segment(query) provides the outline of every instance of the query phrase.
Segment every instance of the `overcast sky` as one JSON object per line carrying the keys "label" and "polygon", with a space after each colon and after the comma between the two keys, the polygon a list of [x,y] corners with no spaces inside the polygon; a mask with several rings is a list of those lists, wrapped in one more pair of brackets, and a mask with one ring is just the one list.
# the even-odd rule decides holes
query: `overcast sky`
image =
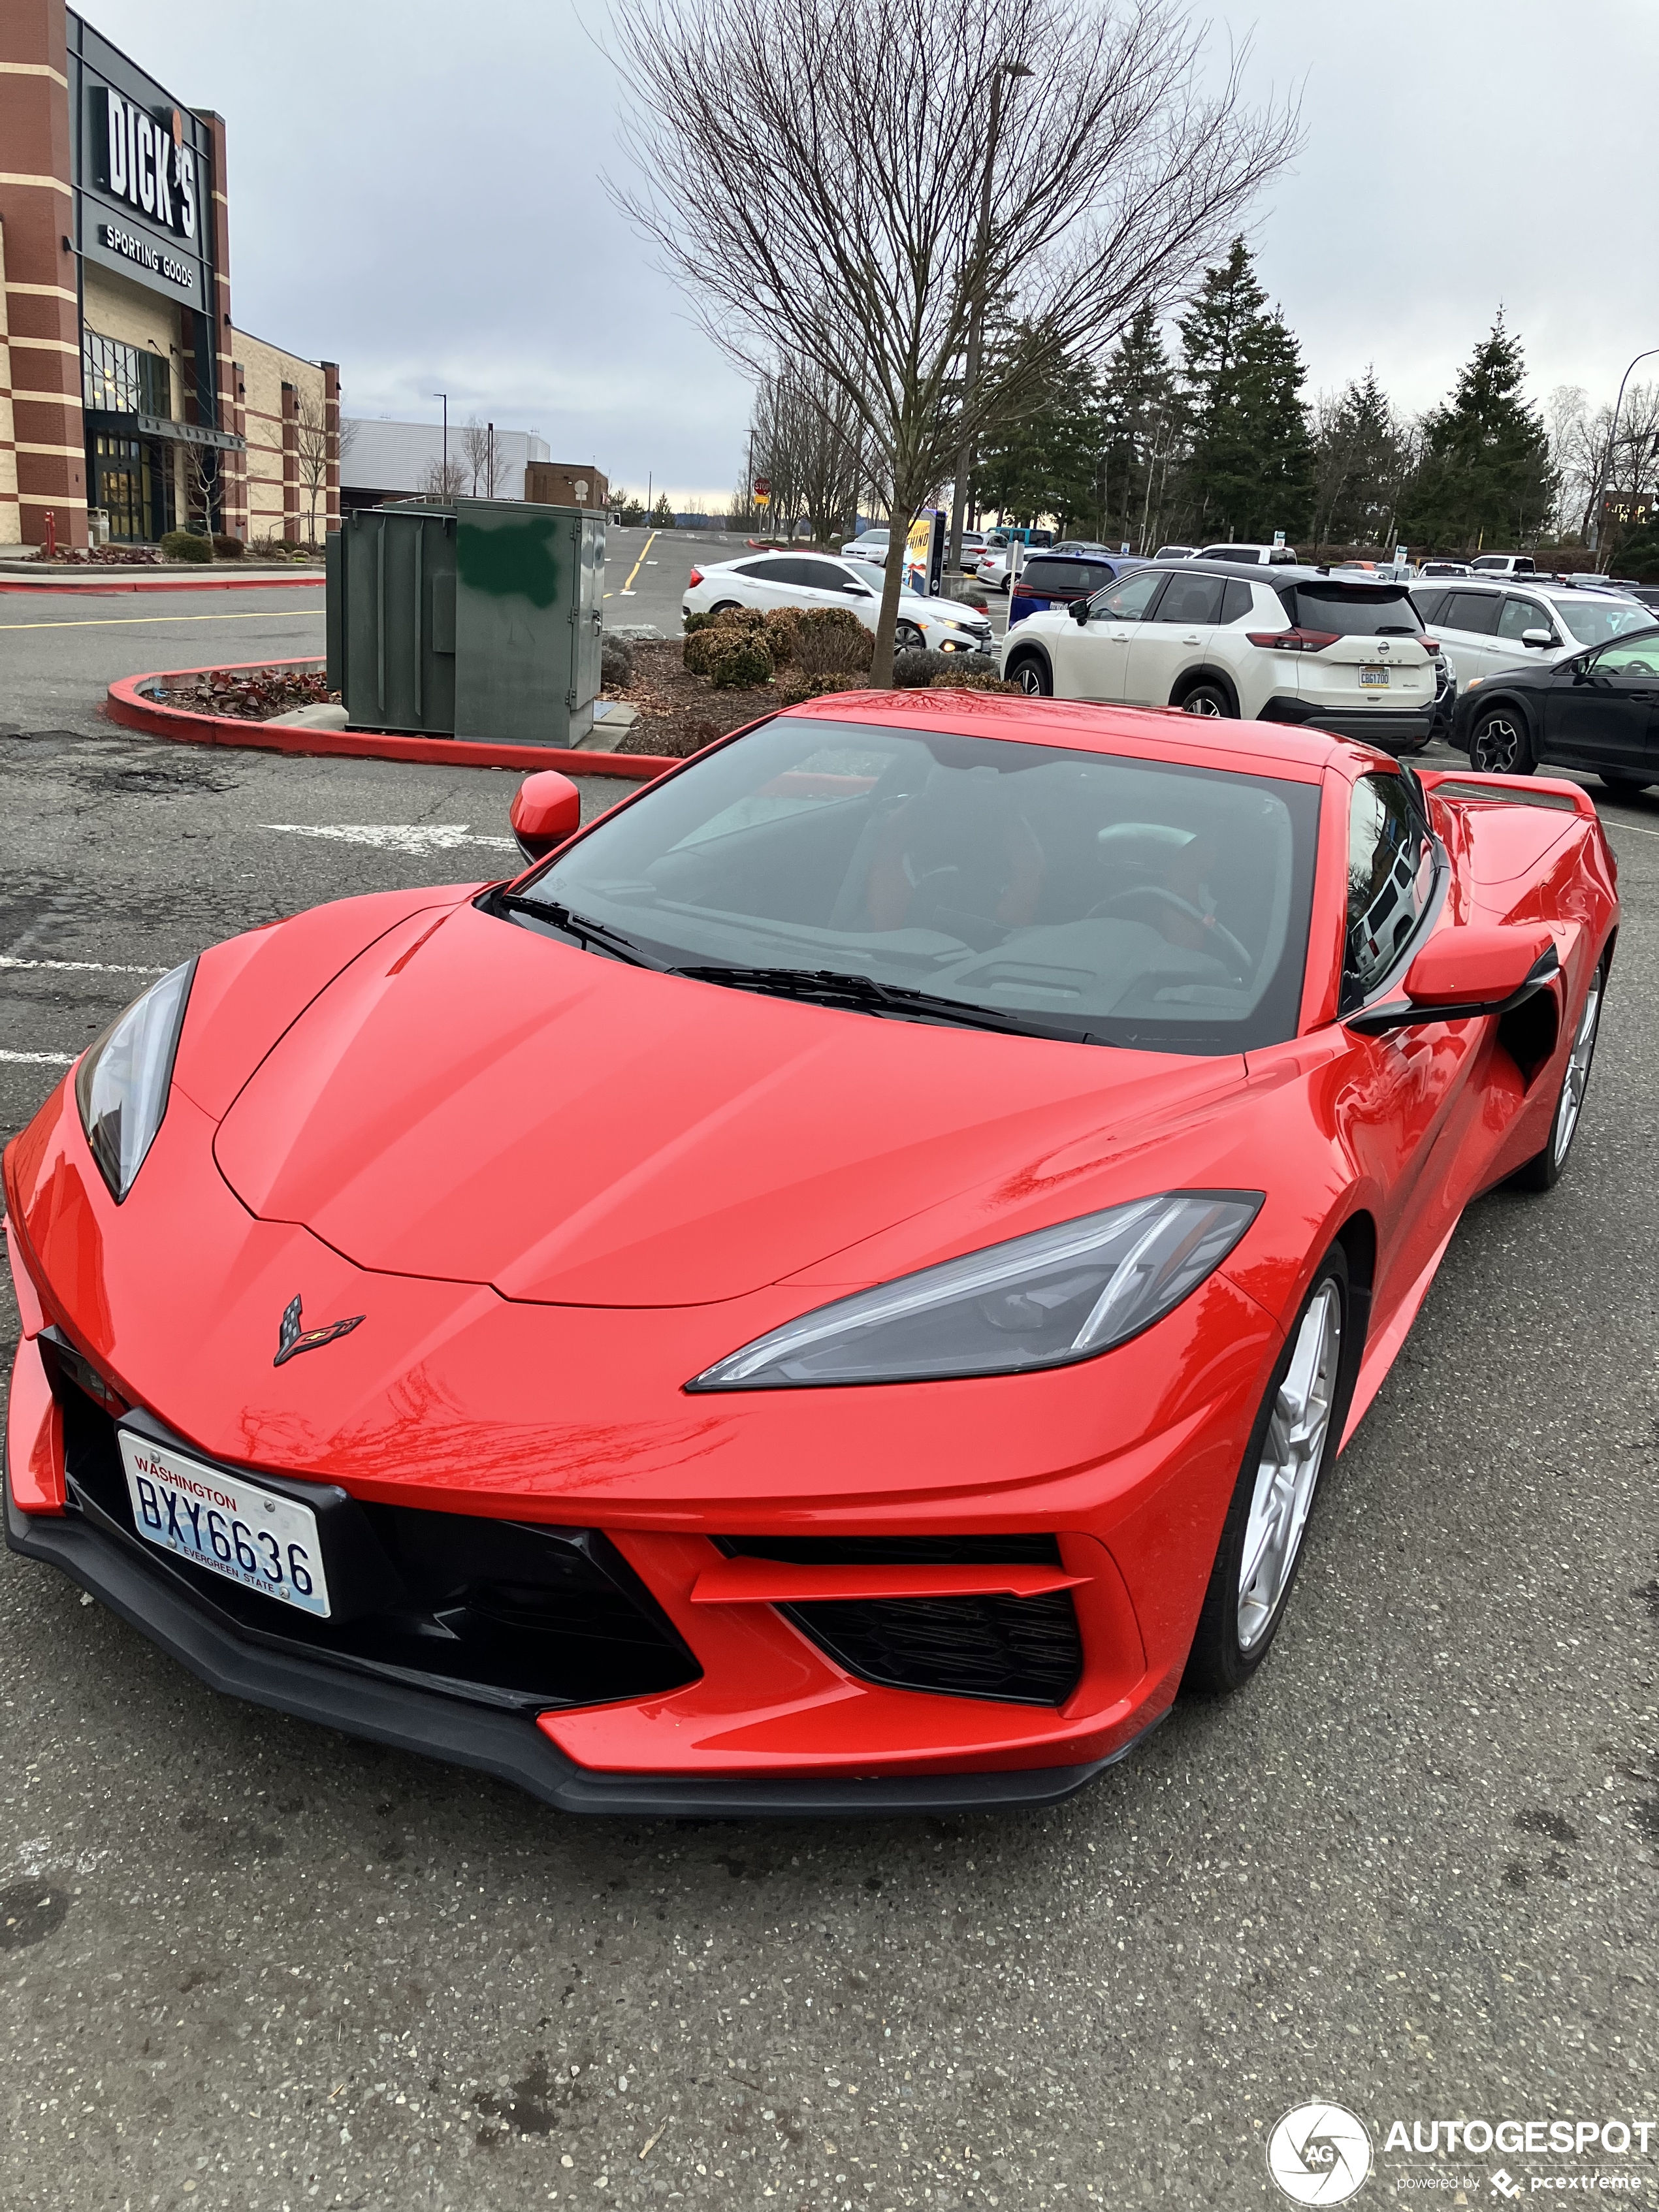
{"label": "overcast sky", "polygon": [[[743,461],[748,391],[700,334],[605,195],[599,173],[620,168],[615,77],[564,0],[286,0],[282,9],[184,6],[179,0],[86,0],[87,16],[186,104],[218,108],[228,124],[234,312],[239,325],[303,355],[339,362],[348,414],[436,421],[445,388],[452,413],[540,431],[556,459],[589,463],[642,494],[648,476],[685,506],[728,494]],[[1254,33],[1252,82],[1261,94],[1302,86],[1306,151],[1255,210],[1260,273],[1303,342],[1312,391],[1338,386],[1372,361],[1395,401],[1413,411],[1440,398],[1500,303],[1525,344],[1534,398],[1565,382],[1610,399],[1628,360],[1659,337],[1650,220],[1653,100],[1659,68],[1659,10],[1648,0],[1223,0],[1208,10],[1216,51]],[[587,0],[583,15],[602,24],[604,0]]]}

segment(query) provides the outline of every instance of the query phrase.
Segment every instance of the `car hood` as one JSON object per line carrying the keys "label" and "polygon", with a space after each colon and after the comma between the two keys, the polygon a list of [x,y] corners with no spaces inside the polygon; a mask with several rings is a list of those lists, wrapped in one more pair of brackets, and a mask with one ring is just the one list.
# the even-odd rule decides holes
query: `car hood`
{"label": "car hood", "polygon": [[[222,1175],[256,1217],[301,1225],[361,1267],[491,1285],[509,1299],[605,1306],[689,1306],[738,1297],[797,1273],[966,1191],[1010,1190],[1069,1145],[1114,1158],[1194,1115],[1221,1114],[1243,1078],[1241,1059],[1200,1060],[946,1029],[806,1006],[637,969],[574,949],[465,905],[438,919],[422,914],[375,941],[305,1009],[252,1074],[220,1123],[214,1152]],[[1056,1197],[1054,1218],[1088,1208],[1069,1188]]]}

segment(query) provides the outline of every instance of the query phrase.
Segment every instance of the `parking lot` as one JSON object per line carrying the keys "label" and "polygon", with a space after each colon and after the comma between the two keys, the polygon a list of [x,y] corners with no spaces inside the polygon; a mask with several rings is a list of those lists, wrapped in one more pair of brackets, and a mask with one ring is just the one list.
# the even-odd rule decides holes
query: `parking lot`
{"label": "parking lot", "polygon": [[[4,1648],[0,2199],[8,2208],[453,2208],[670,2202],[760,2208],[1267,2204],[1263,2138],[1284,2108],[1329,2095],[1386,2130],[1460,2116],[1652,2118],[1659,1807],[1654,1325],[1659,1240],[1653,1101],[1659,1093],[1659,801],[1606,808],[1626,909],[1593,1085],[1569,1176],[1547,1198],[1495,1193],[1470,1209],[1399,1364],[1322,1495],[1288,1627],[1256,1682],[1229,1707],[1183,1706],[1125,1763],[1056,1812],[824,1826],[563,1820],[505,1787],[217,1698],[53,1571],[7,1554],[0,1566]],[[321,651],[320,594],[281,591],[170,601],[0,598],[0,1133],[9,1139],[78,1052],[147,978],[218,938],[331,897],[505,872],[510,774],[179,748],[114,729],[95,710],[115,673]],[[613,534],[606,618],[674,629],[690,544]],[[1372,2187],[1445,2185],[1445,2201],[1488,2202],[1488,2160],[1395,2158]],[[626,787],[586,779],[587,812]]]}

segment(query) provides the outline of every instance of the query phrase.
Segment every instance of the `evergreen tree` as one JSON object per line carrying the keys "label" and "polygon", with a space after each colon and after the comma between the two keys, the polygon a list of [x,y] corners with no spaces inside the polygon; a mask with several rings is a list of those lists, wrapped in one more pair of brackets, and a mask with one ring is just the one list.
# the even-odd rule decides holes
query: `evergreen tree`
{"label": "evergreen tree", "polygon": [[668,529],[675,527],[675,518],[665,493],[659,496],[652,511],[650,519],[653,526],[659,529]]}
{"label": "evergreen tree", "polygon": [[1521,397],[1525,362],[1520,341],[1506,331],[1501,307],[1492,330],[1463,368],[1451,398],[1425,421],[1422,458],[1406,503],[1405,522],[1413,542],[1435,550],[1519,546],[1535,534],[1550,511],[1555,489],[1547,437],[1540,415]]}
{"label": "evergreen tree", "polygon": [[1390,402],[1376,381],[1374,368],[1368,367],[1363,380],[1351,382],[1334,401],[1322,401],[1313,444],[1314,503],[1311,535],[1314,545],[1389,545],[1401,491],[1412,466],[1412,441],[1407,430],[1396,421]]}
{"label": "evergreen tree", "polygon": [[[1060,535],[1092,534],[1100,527],[1100,473],[1104,437],[1100,381],[1090,363],[1079,356],[1063,359],[1043,386],[1036,403],[1011,419],[1001,419],[982,441],[975,477],[975,503],[1030,526],[1041,516],[1052,518]],[[999,352],[1029,342],[1029,335],[1012,331],[990,348],[989,373],[995,375]]]}
{"label": "evergreen tree", "polygon": [[1301,391],[1306,374],[1297,343],[1277,309],[1271,310],[1243,239],[1237,238],[1224,263],[1208,270],[1189,313],[1178,320],[1183,349],[1182,380],[1191,429],[1185,482],[1200,537],[1220,535],[1259,541],[1281,528],[1292,537],[1303,534],[1309,519],[1312,482],[1310,440]]}
{"label": "evergreen tree", "polygon": [[1151,551],[1160,534],[1164,489],[1181,433],[1182,416],[1172,370],[1152,304],[1147,301],[1138,311],[1106,364],[1101,393],[1104,434],[1103,481],[1103,535],[1110,544],[1128,543],[1144,552]]}

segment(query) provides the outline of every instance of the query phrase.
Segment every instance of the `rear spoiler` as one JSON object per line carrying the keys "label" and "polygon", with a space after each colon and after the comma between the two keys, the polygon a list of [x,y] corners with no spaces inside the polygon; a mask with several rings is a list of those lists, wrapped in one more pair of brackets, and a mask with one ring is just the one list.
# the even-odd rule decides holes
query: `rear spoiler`
{"label": "rear spoiler", "polygon": [[1414,771],[1425,792],[1444,801],[1461,804],[1509,804],[1576,813],[1591,821],[1599,821],[1594,801],[1582,787],[1565,780],[1483,774],[1457,769],[1418,769]]}

